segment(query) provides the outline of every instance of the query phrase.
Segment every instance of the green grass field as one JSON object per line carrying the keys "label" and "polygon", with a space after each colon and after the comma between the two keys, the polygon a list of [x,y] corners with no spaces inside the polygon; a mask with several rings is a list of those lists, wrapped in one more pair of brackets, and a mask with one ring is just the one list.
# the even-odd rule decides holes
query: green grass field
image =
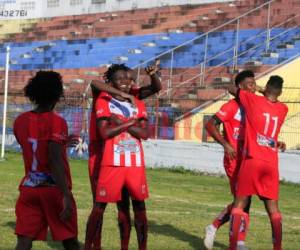
{"label": "green grass field", "polygon": [[[229,189],[226,178],[207,176],[179,170],[159,170],[149,169],[147,173],[150,190],[150,198],[147,202],[149,224],[148,249],[157,250],[178,250],[203,249],[203,229],[214,217],[231,199]],[[7,153],[7,161],[0,162],[0,212],[0,250],[13,250],[16,240],[14,233],[15,219],[14,208],[16,199],[18,195],[17,186],[23,174],[23,168],[20,154]],[[281,184],[281,191],[280,205],[284,218],[283,250],[300,250],[300,186],[291,184]],[[75,160],[71,162],[73,181],[73,192],[78,205],[79,237],[81,244],[84,240],[85,224],[91,208],[91,195],[87,172],[87,161]],[[268,218],[264,210],[263,204],[256,197],[252,204],[250,228],[246,244],[252,249],[259,250],[271,250],[271,232]],[[119,249],[119,237],[116,217],[117,215],[115,205],[109,205],[105,214],[103,232],[103,249],[108,250]],[[214,249],[226,249],[228,241],[228,224],[218,231]],[[35,242],[33,249],[38,250],[62,249],[59,244],[50,241],[46,243]],[[133,227],[130,244],[130,249],[137,249],[135,232]]]}

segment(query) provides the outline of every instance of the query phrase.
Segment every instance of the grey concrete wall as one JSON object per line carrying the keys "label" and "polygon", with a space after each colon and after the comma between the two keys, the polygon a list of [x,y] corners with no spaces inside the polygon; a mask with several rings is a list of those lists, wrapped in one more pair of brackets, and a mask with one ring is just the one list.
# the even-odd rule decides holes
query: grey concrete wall
{"label": "grey concrete wall", "polygon": [[[223,167],[223,149],[220,145],[213,143],[197,143],[180,141],[158,140],[148,140],[143,143],[144,147],[146,164],[147,166],[156,167],[177,167],[181,166],[187,169],[218,174],[225,174]],[[291,182],[300,183],[300,151],[287,151],[287,152],[279,154],[280,160],[280,178]]]}

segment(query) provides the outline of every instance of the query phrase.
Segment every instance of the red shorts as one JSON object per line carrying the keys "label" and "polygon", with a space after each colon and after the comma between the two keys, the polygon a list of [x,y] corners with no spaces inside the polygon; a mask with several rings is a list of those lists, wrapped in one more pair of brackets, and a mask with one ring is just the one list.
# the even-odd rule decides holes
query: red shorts
{"label": "red shorts", "polygon": [[238,197],[243,196],[257,195],[261,197],[270,199],[274,200],[278,200],[279,186],[279,181],[278,162],[269,162],[261,160],[250,158],[246,158],[243,162],[240,170],[238,176],[237,189],[236,193]]}
{"label": "red shorts", "polygon": [[98,180],[96,196],[96,202],[116,202],[121,200],[121,192],[123,187],[126,187],[132,199],[142,201],[148,198],[148,189],[144,167],[121,167],[105,166],[101,166],[100,174]]}
{"label": "red shorts", "polygon": [[18,235],[26,236],[36,240],[46,240],[48,229],[49,226],[53,240],[60,241],[71,238],[77,237],[78,232],[77,227],[77,214],[75,201],[73,199],[73,213],[71,218],[67,221],[62,221],[59,217],[59,215],[63,209],[63,202],[62,204],[63,195],[57,187],[37,187],[33,188],[29,187],[20,187],[20,194],[16,204],[16,208],[15,210],[17,219],[15,233]]}

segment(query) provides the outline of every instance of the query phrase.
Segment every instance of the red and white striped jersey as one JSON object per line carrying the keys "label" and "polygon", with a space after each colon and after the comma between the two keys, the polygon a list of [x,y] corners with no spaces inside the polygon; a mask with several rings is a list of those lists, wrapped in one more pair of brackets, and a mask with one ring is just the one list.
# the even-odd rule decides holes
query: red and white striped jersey
{"label": "red and white striped jersey", "polygon": [[[104,150],[101,165],[104,166],[111,166],[134,167],[144,167],[144,155],[141,140],[134,137],[128,132],[122,132],[122,133],[112,138],[105,140]],[[125,122],[129,120],[134,118],[141,119],[147,119],[147,115],[145,105],[141,100],[135,99],[135,105],[125,101],[120,101],[112,97],[107,95],[107,93],[101,93],[96,102],[96,118],[108,118],[115,114],[119,119],[121,119]]]}

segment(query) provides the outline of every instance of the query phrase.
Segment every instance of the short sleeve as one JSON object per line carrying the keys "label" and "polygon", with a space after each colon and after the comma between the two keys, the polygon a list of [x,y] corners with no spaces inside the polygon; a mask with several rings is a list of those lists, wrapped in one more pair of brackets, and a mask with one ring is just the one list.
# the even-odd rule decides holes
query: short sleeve
{"label": "short sleeve", "polygon": [[50,133],[48,139],[48,140],[53,141],[60,144],[66,144],[68,139],[68,129],[66,121],[63,118],[59,117],[55,117],[55,119],[53,119],[52,130],[51,128]]}
{"label": "short sleeve", "polygon": [[109,109],[109,104],[107,98],[99,96],[96,101],[95,106],[95,111],[97,120],[99,118],[110,117],[111,115],[111,113]]}
{"label": "short sleeve", "polygon": [[141,119],[146,119],[147,121],[147,113],[146,108],[144,102],[140,101],[139,100],[138,107],[139,111],[138,113],[138,117],[136,118]]}
{"label": "short sleeve", "polygon": [[219,111],[215,114],[220,120],[221,122],[225,122],[232,119],[232,118],[235,114],[236,113],[236,109],[234,104],[233,101],[231,101],[222,105],[222,106]]}

